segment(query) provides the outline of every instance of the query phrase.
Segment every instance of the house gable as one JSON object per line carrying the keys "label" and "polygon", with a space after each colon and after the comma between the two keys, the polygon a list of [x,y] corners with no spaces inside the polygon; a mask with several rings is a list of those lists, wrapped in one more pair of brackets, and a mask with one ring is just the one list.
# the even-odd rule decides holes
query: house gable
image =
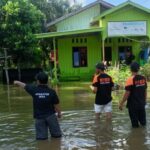
{"label": "house gable", "polygon": [[[119,23],[124,22],[128,22],[135,23],[135,24],[140,22],[141,23],[146,22],[146,34],[147,36],[150,35],[150,13],[149,9],[147,9],[139,5],[132,2],[126,2],[122,4],[105,12],[99,16],[93,19],[96,21],[98,20],[100,23],[100,27],[102,28],[103,26],[103,38],[107,38],[109,36],[108,33],[108,25],[111,21],[112,23],[114,22]],[[132,34],[128,36],[134,36]],[[121,35],[124,36],[124,35],[125,34]]]}
{"label": "house gable", "polygon": [[[56,31],[59,32],[67,31],[78,30],[86,29],[90,28],[90,24],[94,17],[95,17],[102,13],[102,12],[107,10],[113,7],[114,6],[110,4],[101,0],[99,0],[89,5],[84,7],[77,11],[69,14],[58,19],[52,22],[47,24],[47,28],[51,27],[52,26],[56,26]],[[97,23],[97,27],[99,26]]]}

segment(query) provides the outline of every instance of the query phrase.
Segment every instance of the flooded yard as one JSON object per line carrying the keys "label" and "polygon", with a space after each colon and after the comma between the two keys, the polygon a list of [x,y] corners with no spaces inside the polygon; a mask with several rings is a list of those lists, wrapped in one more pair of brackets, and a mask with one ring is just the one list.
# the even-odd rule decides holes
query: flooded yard
{"label": "flooded yard", "polygon": [[[147,127],[145,128],[132,129],[127,110],[121,111],[118,110],[118,102],[122,96],[123,91],[117,91],[113,92],[113,116],[112,121],[106,121],[103,115],[100,121],[95,121],[93,108],[94,100],[94,94],[90,91],[89,87],[90,83],[82,83],[78,82],[74,83],[66,82],[68,83],[63,83],[59,86],[56,89],[60,98],[63,115],[62,119],[60,121],[61,128],[64,136],[60,139],[50,139],[47,141],[35,141],[34,121],[32,117],[32,100],[30,96],[23,90],[12,85],[8,87],[3,85],[0,86],[0,150],[146,150],[150,149],[150,105],[148,102],[147,113]],[[150,95],[148,95],[148,99],[150,100]]]}

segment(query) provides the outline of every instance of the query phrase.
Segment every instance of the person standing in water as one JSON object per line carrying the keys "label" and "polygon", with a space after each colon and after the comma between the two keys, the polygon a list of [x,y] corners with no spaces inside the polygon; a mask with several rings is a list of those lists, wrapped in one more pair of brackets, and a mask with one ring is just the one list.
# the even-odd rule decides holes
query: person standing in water
{"label": "person standing in water", "polygon": [[14,84],[19,86],[25,89],[27,93],[28,93],[32,96],[33,100],[33,109],[35,121],[36,137],[37,140],[44,140],[48,139],[48,128],[52,137],[55,138],[60,138],[62,135],[61,131],[57,118],[55,114],[56,113],[59,118],[61,117],[61,113],[60,109],[58,96],[54,90],[48,87],[47,82],[48,84],[48,76],[46,73],[42,72],[41,72],[36,75],[37,85],[29,85],[19,81],[14,81]]}
{"label": "person standing in water", "polygon": [[130,71],[131,69],[132,76],[127,79],[125,87],[125,93],[122,99],[119,104],[119,109],[122,110],[123,108],[124,103],[127,101],[127,106],[130,118],[132,125],[133,128],[139,127],[139,122],[140,124],[140,125],[145,126],[146,124],[146,115],[145,108],[147,96],[147,83],[145,77],[141,75],[139,75],[140,66],[139,65],[137,62],[133,62],[130,66]]}
{"label": "person standing in water", "polygon": [[96,95],[95,98],[95,102],[94,107],[95,111],[96,119],[99,119],[101,113],[106,113],[106,117],[107,119],[111,119],[112,113],[112,95],[111,97],[112,88],[114,85],[113,81],[112,80],[111,76],[109,76],[109,75],[105,73],[105,65],[103,63],[100,63],[96,64],[96,75],[94,76],[93,83],[91,87],[93,91]]}

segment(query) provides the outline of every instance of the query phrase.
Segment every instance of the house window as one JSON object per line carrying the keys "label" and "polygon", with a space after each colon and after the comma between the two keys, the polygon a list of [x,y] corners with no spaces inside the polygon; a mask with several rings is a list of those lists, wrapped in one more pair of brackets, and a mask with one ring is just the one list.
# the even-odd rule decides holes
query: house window
{"label": "house window", "polygon": [[73,67],[87,67],[87,47],[73,47]]}

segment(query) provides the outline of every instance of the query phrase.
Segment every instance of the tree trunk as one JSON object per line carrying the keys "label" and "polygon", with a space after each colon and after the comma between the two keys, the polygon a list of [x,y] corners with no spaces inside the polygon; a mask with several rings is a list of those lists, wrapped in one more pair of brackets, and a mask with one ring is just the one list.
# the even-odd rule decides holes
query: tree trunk
{"label": "tree trunk", "polygon": [[18,80],[21,81],[21,71],[20,64],[19,61],[17,66],[18,72]]}
{"label": "tree trunk", "polygon": [[4,49],[4,53],[5,61],[5,67],[4,65],[6,78],[7,85],[9,85],[9,79],[8,68],[7,55],[7,51],[8,50]]}

